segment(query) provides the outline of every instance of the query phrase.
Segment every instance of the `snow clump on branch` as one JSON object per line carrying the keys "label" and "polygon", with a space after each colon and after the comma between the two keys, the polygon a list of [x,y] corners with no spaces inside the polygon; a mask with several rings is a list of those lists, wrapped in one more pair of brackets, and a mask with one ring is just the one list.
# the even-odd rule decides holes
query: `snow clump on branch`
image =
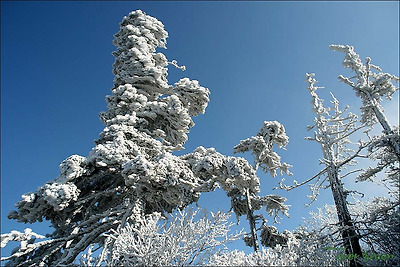
{"label": "snow clump on branch", "polygon": [[265,121],[262,127],[255,137],[252,137],[241,141],[238,145],[234,147],[234,153],[241,153],[249,151],[255,156],[254,163],[256,170],[260,166],[265,172],[269,172],[274,178],[277,174],[277,170],[280,169],[282,175],[284,173],[291,175],[290,171],[288,169],[292,166],[286,163],[281,163],[281,158],[276,152],[272,151],[273,144],[277,144],[280,148],[284,148],[288,143],[289,139],[285,132],[284,126],[280,123],[276,121]]}

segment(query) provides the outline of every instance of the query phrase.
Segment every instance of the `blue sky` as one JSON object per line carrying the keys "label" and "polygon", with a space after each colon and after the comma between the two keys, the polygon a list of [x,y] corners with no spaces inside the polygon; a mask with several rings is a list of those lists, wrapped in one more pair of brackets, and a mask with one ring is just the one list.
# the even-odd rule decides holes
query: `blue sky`
{"label": "blue sky", "polygon": [[[301,181],[310,177],[319,171],[318,160],[321,154],[318,144],[304,140],[307,125],[312,123],[313,115],[305,81],[305,72],[315,72],[320,85],[327,88],[321,91],[321,98],[328,98],[329,90],[334,93],[343,106],[350,105],[358,115],[360,102],[351,89],[338,82],[337,75],[350,73],[341,66],[343,54],[329,50],[329,44],[353,44],[362,58],[369,57],[386,72],[399,74],[399,2],[391,2],[224,2],[98,2],[94,1],[80,2],[21,2],[1,1],[1,233],[17,229],[21,230],[28,226],[8,220],[7,215],[22,194],[29,192],[58,176],[60,162],[72,154],[87,156],[103,127],[98,117],[98,112],[106,110],[105,97],[112,87],[113,35],[118,31],[121,18],[133,10],[140,9],[163,22],[169,34],[167,50],[161,50],[169,60],[176,59],[180,65],[186,65],[186,72],[170,68],[168,79],[171,85],[182,77],[196,79],[211,91],[211,100],[205,114],[195,118],[196,125],[191,131],[183,153],[190,152],[197,146],[214,147],[221,153],[232,156],[233,148],[241,140],[256,134],[265,120],[276,120],[285,125],[290,141],[286,151],[276,149],[284,161],[293,165],[294,179]],[[279,229],[294,229],[310,211],[326,203],[333,204],[330,191],[323,192],[317,202],[309,208],[304,208],[308,186],[290,192],[272,191],[281,179],[260,173],[262,194],[278,193],[287,197],[291,216],[282,220]],[[199,204],[212,210],[229,208],[229,199],[220,191],[203,195]],[[391,124],[398,123],[398,92],[393,101],[384,104]],[[361,188],[372,196],[384,191],[371,184],[363,184]],[[47,227],[35,225],[33,229],[40,233],[47,232]],[[242,244],[232,246],[242,249]],[[243,218],[243,228],[247,224]]]}

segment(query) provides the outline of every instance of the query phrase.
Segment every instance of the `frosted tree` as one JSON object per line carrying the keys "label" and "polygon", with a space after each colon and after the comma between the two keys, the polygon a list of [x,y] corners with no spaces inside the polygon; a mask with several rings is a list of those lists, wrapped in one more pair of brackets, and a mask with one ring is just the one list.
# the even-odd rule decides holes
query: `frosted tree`
{"label": "frosted tree", "polygon": [[[290,186],[280,184],[281,189],[290,190],[313,181],[313,184],[309,184],[312,193],[309,197],[312,203],[316,199],[321,188],[330,188],[332,192],[340,225],[340,230],[345,249],[347,255],[362,255],[358,234],[348,208],[348,204],[346,199],[348,194],[352,193],[344,188],[342,180],[345,177],[360,170],[354,170],[342,175],[342,172],[348,166],[356,164],[355,158],[361,157],[360,153],[364,148],[368,146],[368,143],[360,141],[356,150],[349,147],[351,143],[349,136],[366,126],[358,124],[358,117],[350,112],[346,113],[348,106],[343,110],[339,109],[339,101],[331,94],[333,100],[331,101],[332,107],[328,108],[324,107],[322,98],[321,100],[316,92],[320,87],[315,86],[316,81],[314,78],[315,74],[306,74],[307,88],[312,96],[312,109],[316,116],[314,120],[314,125],[308,126],[308,130],[315,129],[314,136],[305,139],[316,141],[321,145],[323,157],[319,162],[326,167],[317,174],[309,179],[301,183],[294,181],[294,185]],[[358,266],[361,264],[357,259],[353,259],[349,262],[351,266]]]}
{"label": "frosted tree", "polygon": [[129,220],[135,220],[135,215],[149,214],[155,211],[170,212],[177,207],[183,207],[197,200],[200,194],[193,189],[202,182],[193,175],[186,163],[170,153],[175,150],[180,149],[187,139],[187,133],[194,124],[191,117],[204,112],[208,102],[209,90],[186,78],[180,80],[173,86],[168,85],[166,77],[168,63],[177,66],[176,61],[168,62],[163,53],[156,53],[156,47],[165,47],[167,34],[162,23],[139,10],[131,13],[121,21],[120,31],[115,35],[114,43],[117,47],[113,69],[115,75],[113,95],[106,97],[108,111],[100,114],[101,119],[106,126],[88,157],[74,155],[66,159],[60,166],[61,172],[58,178],[41,187],[35,192],[23,195],[22,200],[16,204],[18,210],[10,213],[9,218],[30,223],[49,219],[55,229],[48,240],[32,244],[7,258],[10,265],[19,265],[70,264],[78,254],[91,244],[96,243],[102,245],[105,239],[103,233],[124,225]]}
{"label": "frosted tree", "polygon": [[351,86],[356,93],[362,100],[361,113],[362,117],[361,122],[372,125],[377,122],[381,125],[384,131],[385,137],[382,141],[387,143],[391,148],[397,157],[400,161],[400,151],[399,134],[398,129],[391,126],[383,111],[381,104],[383,95],[390,100],[394,94],[399,88],[394,85],[393,82],[399,82],[399,78],[397,76],[387,73],[382,72],[381,68],[371,63],[371,58],[367,57],[364,65],[359,56],[354,50],[353,46],[345,45],[331,45],[329,49],[345,53],[345,57],[343,61],[343,66],[350,69],[354,72],[355,76],[351,77],[345,77],[342,75],[339,76],[339,80]]}
{"label": "frosted tree", "polygon": [[[22,245],[9,256],[1,258],[11,266],[23,266],[68,265],[74,262],[78,255],[87,249],[100,250],[104,257],[117,241],[109,234],[120,233],[127,225],[139,227],[145,224],[146,215],[171,213],[178,208],[181,209],[198,200],[202,192],[212,191],[220,186],[229,194],[245,193],[247,189],[252,194],[259,193],[259,180],[250,164],[243,158],[224,156],[212,148],[199,147],[187,155],[175,156],[173,152],[182,148],[187,139],[187,134],[194,123],[192,117],[204,113],[209,101],[209,90],[199,85],[197,81],[184,78],[172,85],[167,84],[168,64],[183,70],[185,66],[179,66],[175,60],[169,62],[163,53],[157,52],[157,48],[165,48],[168,35],[160,21],[137,9],[122,19],[119,32],[115,34],[113,43],[117,48],[113,54],[115,58],[113,69],[115,77],[111,95],[106,97],[108,110],[99,115],[105,127],[96,141],[94,147],[87,157],[73,155],[63,161],[60,166],[60,175],[55,179],[38,188],[35,192],[24,194],[21,200],[16,204],[17,210],[10,212],[9,217],[25,224],[49,219],[54,229],[44,241],[34,242],[40,235],[26,235],[26,239],[21,239],[21,234],[14,233],[2,235],[2,246],[5,246],[8,240],[20,240]],[[273,213],[285,207],[272,201],[273,196],[261,200],[270,203],[267,208]]]}
{"label": "frosted tree", "polygon": [[399,165],[400,155],[400,141],[399,126],[392,126],[386,117],[381,103],[384,97],[390,101],[393,96],[400,89],[394,85],[399,82],[398,76],[383,72],[381,68],[371,63],[371,58],[367,57],[364,64],[361,60],[360,57],[354,50],[354,46],[344,45],[331,45],[330,48],[335,51],[343,52],[345,55],[343,62],[343,66],[354,72],[354,76],[350,77],[339,76],[339,80],[349,85],[362,100],[361,111],[362,118],[361,122],[368,125],[380,124],[383,130],[383,134],[370,138],[371,142],[368,148],[369,158],[378,162],[376,166],[372,166],[363,171],[357,178],[357,181],[361,181],[372,180],[380,172],[385,170],[386,174],[382,180],[388,184],[388,188],[391,199],[376,198],[370,203],[362,216],[360,214],[360,226],[363,230],[363,238],[373,251],[376,249],[381,252],[390,252],[397,251],[397,247],[393,249],[393,244],[398,244],[398,231],[399,227],[398,223],[399,209],[400,202],[398,193],[400,189],[399,177],[400,173]]}
{"label": "frosted tree", "polygon": [[[188,162],[194,174],[199,177],[204,183],[195,189],[199,191],[204,192],[215,190],[215,188],[221,187],[231,199],[231,207],[238,219],[243,215],[253,216],[247,219],[251,218],[255,221],[256,218],[261,218],[261,216],[255,217],[252,215],[252,211],[264,208],[268,214],[274,216],[275,221],[279,213],[287,215],[288,206],[283,203],[287,200],[283,197],[273,194],[262,197],[258,195],[260,191],[260,180],[256,175],[256,171],[244,158],[231,157],[227,157],[219,153],[213,148],[206,149],[202,147],[198,147],[194,152],[181,157]],[[265,240],[269,240],[271,245],[275,244],[282,236],[274,231],[268,239],[266,235]],[[252,246],[257,250],[257,247],[253,245],[258,240],[248,236],[244,238],[247,245]],[[278,156],[274,159],[279,159],[279,156],[274,152],[270,151],[270,157]],[[252,233],[255,233],[255,226],[250,221]],[[265,234],[272,229],[265,226]],[[241,149],[245,150],[244,145]],[[251,203],[247,202],[250,198]]]}
{"label": "frosted tree", "polygon": [[165,48],[167,34],[161,22],[139,10],[132,12],[121,21],[119,33],[115,34],[113,43],[118,48],[113,54],[116,58],[112,69],[115,76],[112,95],[106,97],[108,110],[99,115],[105,127],[88,157],[74,155],[61,162],[59,177],[39,188],[36,192],[25,194],[17,204],[17,210],[10,213],[9,218],[26,223],[31,223],[45,219],[50,221],[55,230],[47,240],[31,244],[8,257],[2,258],[10,265],[57,265],[70,264],[84,250],[91,244],[104,245],[106,239],[103,233],[122,227],[129,221],[137,221],[145,214],[156,212],[170,212],[178,207],[183,207],[197,200],[201,193],[195,191],[195,187],[202,183],[179,157],[173,156],[171,152],[181,148],[187,139],[187,133],[194,124],[191,117],[204,112],[209,100],[209,90],[199,85],[197,81],[186,78],[179,80],[173,87],[167,84],[167,68],[169,64],[177,66],[176,61],[168,62],[164,54],[155,52],[157,47]]}
{"label": "frosted tree", "polygon": [[[286,240],[285,235],[279,234],[276,227],[266,225],[266,219],[261,215],[254,215],[254,211],[261,209],[264,205],[271,216],[274,209],[270,208],[275,206],[275,210],[279,210],[283,214],[287,216],[288,206],[282,204],[286,199],[277,195],[270,195],[263,197],[254,194],[249,188],[245,188],[245,193],[244,195],[239,192],[234,192],[228,195],[232,198],[232,205],[233,209],[238,216],[246,214],[250,226],[251,236],[245,236],[246,244],[253,247],[255,252],[259,250],[256,224],[257,220],[262,220],[261,233],[261,243],[266,246],[273,247],[277,244],[284,244]],[[273,151],[273,144],[277,144],[280,148],[284,148],[287,144],[289,139],[286,133],[283,125],[276,121],[265,121],[262,127],[256,136],[241,141],[238,145],[234,147],[234,153],[251,151],[254,156],[254,169],[256,172],[260,166],[263,171],[270,173],[274,178],[277,174],[278,169],[281,173],[291,174],[289,170],[290,165],[286,163],[281,163],[281,159],[279,155]],[[275,223],[278,214],[274,213],[274,217]]]}
{"label": "frosted tree", "polygon": [[[356,74],[352,77],[339,76],[339,80],[351,86],[356,93],[362,100],[361,113],[362,117],[361,122],[366,124],[373,125],[378,122],[383,128],[383,135],[372,137],[372,142],[368,148],[371,159],[379,161],[376,167],[369,167],[366,171],[359,175],[358,180],[363,181],[370,179],[383,170],[387,170],[387,181],[399,191],[399,179],[400,141],[399,126],[391,126],[384,112],[381,103],[384,97],[390,101],[394,93],[400,89],[393,84],[399,82],[399,77],[388,73],[384,73],[381,68],[371,63],[371,58],[367,57],[364,65],[359,56],[354,50],[354,46],[334,45],[330,45],[331,50],[343,52],[345,55],[343,62],[343,66],[352,70]],[[398,200],[397,192],[394,195]]]}

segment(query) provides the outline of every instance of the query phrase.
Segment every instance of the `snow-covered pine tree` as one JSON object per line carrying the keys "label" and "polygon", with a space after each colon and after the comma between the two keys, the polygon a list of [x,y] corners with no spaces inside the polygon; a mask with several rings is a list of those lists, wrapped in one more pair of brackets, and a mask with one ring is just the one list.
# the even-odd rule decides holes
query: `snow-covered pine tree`
{"label": "snow-covered pine tree", "polygon": [[[167,83],[167,66],[172,65],[181,69],[175,60],[169,62],[164,54],[157,52],[156,48],[165,48],[168,35],[160,21],[138,10],[123,18],[113,42],[117,49],[113,54],[116,58],[112,69],[115,76],[112,95],[106,97],[108,110],[99,115],[105,126],[88,157],[72,155],[60,164],[60,175],[55,179],[38,188],[35,192],[24,194],[21,200],[16,204],[17,210],[10,213],[8,217],[27,224],[48,219],[55,230],[47,235],[47,239],[36,243],[34,239],[44,237],[28,231],[27,234],[16,233],[2,235],[2,247],[6,245],[6,241],[20,241],[22,245],[13,250],[12,255],[2,258],[10,266],[41,266],[70,265],[79,254],[90,247],[96,250],[100,249],[105,256],[115,240],[108,235],[114,231],[119,231],[126,225],[141,225],[147,216],[156,213],[168,213],[197,201],[202,192],[211,191],[220,186],[230,195],[239,193],[245,196],[246,190],[255,195],[259,192],[259,180],[250,164],[243,158],[223,156],[213,148],[198,147],[194,152],[181,156],[174,156],[172,152],[181,149],[187,140],[187,134],[194,125],[192,117],[205,112],[209,99],[209,90],[199,85],[197,81],[183,78],[172,86]],[[281,202],[278,206],[274,202],[269,207],[272,213],[287,209]]]}
{"label": "snow-covered pine tree", "polygon": [[[250,189],[246,189],[245,195],[237,194],[231,194],[232,204],[233,210],[240,216],[243,212],[243,206],[246,207],[247,220],[249,221],[251,235],[244,238],[248,245],[253,246],[255,253],[259,250],[257,231],[256,224],[259,220],[263,221],[261,227],[261,243],[266,246],[273,247],[277,244],[284,244],[286,239],[284,235],[278,233],[277,229],[273,226],[266,225],[266,219],[261,215],[254,215],[254,211],[260,209],[265,206],[267,212],[272,215],[274,209],[280,210],[282,214],[287,215],[288,206],[282,204],[286,199],[277,195],[268,195],[263,197],[250,193]],[[277,171],[279,168],[281,173],[291,174],[289,170],[290,165],[286,163],[282,164],[280,156],[272,150],[274,144],[278,145],[281,149],[287,145],[289,139],[282,124],[276,121],[265,121],[262,127],[256,136],[241,141],[238,145],[234,147],[234,153],[251,151],[255,158],[253,167],[256,172],[260,166],[263,171],[268,172],[274,177],[277,175]],[[277,214],[274,214],[274,219],[276,223]]]}
{"label": "snow-covered pine tree", "polygon": [[58,265],[69,264],[91,244],[104,245],[106,239],[103,234],[124,226],[127,221],[140,221],[143,215],[155,212],[170,212],[179,207],[183,207],[197,200],[200,193],[194,190],[201,182],[193,173],[187,163],[170,153],[181,148],[187,139],[187,133],[194,124],[191,117],[204,112],[209,100],[209,90],[199,85],[197,81],[186,78],[179,80],[173,87],[167,84],[167,66],[171,64],[177,66],[176,61],[168,62],[164,54],[155,52],[157,47],[165,48],[167,33],[160,21],[139,10],[131,13],[122,19],[119,32],[115,34],[113,43],[118,48],[113,54],[116,58],[112,69],[115,76],[112,95],[106,97],[108,110],[99,115],[105,127],[88,157],[73,155],[62,162],[60,166],[61,173],[56,179],[47,183],[35,192],[23,195],[21,200],[16,204],[17,210],[10,213],[8,217],[25,223],[31,223],[45,219],[50,221],[55,231],[49,235],[50,239],[23,247],[9,257],[4,258],[11,265]]}

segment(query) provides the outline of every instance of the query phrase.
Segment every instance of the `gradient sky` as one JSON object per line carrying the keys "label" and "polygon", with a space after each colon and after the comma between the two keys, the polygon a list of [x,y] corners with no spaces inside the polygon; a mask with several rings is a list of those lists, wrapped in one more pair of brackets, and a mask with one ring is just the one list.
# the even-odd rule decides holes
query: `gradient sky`
{"label": "gradient sky", "polygon": [[[191,130],[185,150],[177,154],[192,152],[197,146],[214,147],[222,154],[231,155],[236,144],[258,132],[264,120],[277,120],[285,126],[290,141],[286,151],[276,148],[284,161],[293,165],[294,178],[286,177],[286,181],[302,181],[316,174],[322,168],[317,164],[321,154],[318,144],[303,139],[310,134],[306,128],[314,119],[310,103],[311,97],[306,89],[305,72],[315,72],[320,86],[326,86],[320,92],[322,98],[328,98],[331,90],[343,106],[350,105],[358,115],[360,101],[350,88],[338,82],[337,75],[350,73],[342,67],[343,54],[329,50],[329,44],[352,44],[362,58],[371,57],[372,63],[381,67],[384,71],[399,75],[399,2],[315,2],[105,2],[88,1],[84,2],[21,2],[1,1],[1,234],[15,229],[22,230],[27,226],[7,219],[7,214],[24,193],[29,192],[58,176],[60,162],[73,154],[87,156],[103,127],[98,117],[98,112],[106,110],[105,96],[110,93],[113,83],[112,65],[114,60],[112,40],[124,15],[139,8],[162,22],[169,33],[167,50],[161,49],[170,61],[174,58],[188,69],[184,72],[170,67],[168,79],[171,85],[183,77],[197,80],[211,91],[211,100],[205,114],[195,118],[196,126]],[[293,230],[310,211],[333,202],[330,191],[321,192],[320,198],[309,208],[304,207],[309,191],[307,186],[290,192],[272,191],[282,177],[272,177],[260,172],[262,195],[274,193],[286,196],[291,218],[283,218],[277,228]],[[199,205],[210,210],[229,209],[230,201],[221,190],[201,195]],[[398,123],[398,92],[393,101],[384,103],[387,115],[392,124]],[[383,194],[384,189],[373,184],[354,185],[344,183],[350,187],[358,188],[370,196]],[[36,225],[31,228],[38,233],[47,233],[49,224]],[[232,244],[231,248],[243,249],[243,242]],[[248,227],[243,217],[241,227]],[[8,255],[10,249],[5,249],[3,254]],[[244,156],[252,162],[251,155]]]}

